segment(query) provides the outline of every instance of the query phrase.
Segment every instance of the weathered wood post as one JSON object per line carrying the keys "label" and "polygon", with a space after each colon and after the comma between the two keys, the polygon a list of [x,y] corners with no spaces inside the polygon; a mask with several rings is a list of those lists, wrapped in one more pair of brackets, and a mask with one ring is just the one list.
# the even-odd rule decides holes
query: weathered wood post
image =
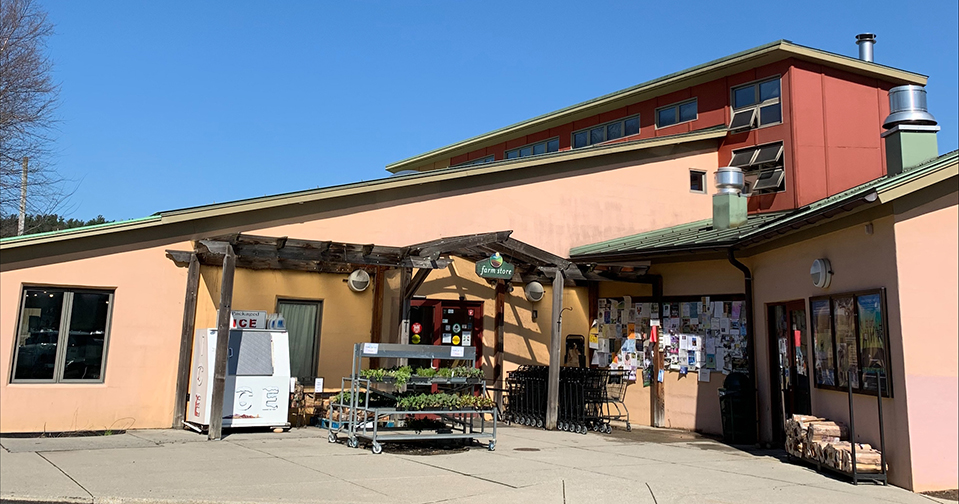
{"label": "weathered wood post", "polygon": [[231,310],[236,258],[233,248],[230,244],[226,244],[226,252],[224,257],[221,280],[220,297],[217,326],[217,340],[215,358],[213,390],[212,389],[210,421],[208,435],[209,440],[221,440],[225,384],[227,369],[227,357],[229,342]]}
{"label": "weathered wood post", "polygon": [[190,371],[195,329],[195,323],[200,267],[197,256],[194,252],[190,257],[190,261],[187,274],[179,356],[178,361],[178,368],[175,392],[173,428],[182,428],[182,424],[185,419],[186,403],[188,402]]}
{"label": "weathered wood post", "polygon": [[548,373],[548,391],[545,429],[552,430],[556,428],[558,417],[558,405],[560,370],[561,365],[560,358],[562,339],[562,321],[563,301],[564,279],[562,270],[557,267],[552,284],[552,326],[550,344],[550,353]]}

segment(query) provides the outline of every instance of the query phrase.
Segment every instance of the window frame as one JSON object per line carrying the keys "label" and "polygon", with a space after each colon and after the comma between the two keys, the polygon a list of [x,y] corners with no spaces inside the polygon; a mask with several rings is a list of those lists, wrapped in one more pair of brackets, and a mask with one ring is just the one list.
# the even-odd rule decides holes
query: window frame
{"label": "window frame", "polygon": [[[277,297],[275,304],[275,313],[280,313],[280,304],[297,305],[309,305],[317,307],[317,311],[315,323],[313,347],[313,351],[311,356],[313,376],[303,377],[310,380],[314,380],[319,377],[319,354],[321,346],[323,316],[325,301],[324,299],[301,298]],[[292,362],[291,364],[291,374],[292,372]]]}
{"label": "window frame", "polygon": [[[698,97],[693,97],[695,98],[688,99],[657,108],[654,114],[655,129],[669,128],[674,126],[684,124],[698,120]],[[690,104],[691,103],[696,103],[696,115],[693,119],[689,119],[684,121],[680,121],[680,108],[684,105]],[[671,108],[674,109],[674,115],[676,122],[664,126],[659,124],[660,112]]]}
{"label": "window frame", "polygon": [[[780,74],[775,76],[767,77],[738,85],[730,87],[730,121],[726,128],[730,131],[735,132],[747,131],[754,129],[759,129],[771,126],[783,124],[782,103],[782,75]],[[753,86],[754,90],[755,103],[737,108],[735,105],[735,91]],[[778,80],[780,92],[779,96],[761,102],[760,86],[764,83]],[[763,124],[761,122],[761,109],[774,104],[778,104],[780,108],[780,121],[774,122]],[[751,121],[748,126],[739,127],[734,129],[731,126],[736,114],[749,111],[753,110]]]}
{"label": "window frame", "polygon": [[[707,194],[707,190],[706,179],[707,172],[704,170],[691,168],[689,171],[690,173],[690,192],[696,194]],[[702,190],[696,190],[692,188],[692,177],[693,173],[699,175],[701,182],[702,186]]]}
{"label": "window frame", "polygon": [[[640,134],[642,130],[640,114],[634,114],[615,120],[609,121],[573,131],[570,135],[571,149],[579,149],[602,144],[613,140],[617,140]],[[621,126],[622,135],[614,139],[607,138],[608,126],[619,122]],[[626,135],[625,121],[636,118],[637,124],[639,128],[636,133]],[[602,127],[604,131],[604,140],[599,142],[592,142],[591,130],[596,129]],[[575,138],[576,135],[585,132],[587,135],[587,144],[580,147],[576,147]]]}
{"label": "window frame", "polygon": [[835,385],[821,385],[818,380],[818,367],[815,354],[815,350],[818,337],[814,323],[807,324],[811,335],[810,342],[813,346],[812,381],[815,388],[848,393],[849,385],[840,385],[839,352],[839,343],[836,336],[835,305],[835,300],[841,298],[852,298],[853,302],[857,376],[858,385],[853,387],[853,394],[876,396],[876,391],[866,389],[866,375],[862,362],[862,349],[860,328],[859,297],[879,294],[879,302],[882,313],[883,348],[884,356],[885,387],[882,391],[882,398],[894,398],[893,386],[890,342],[886,288],[873,289],[824,295],[809,298],[810,317],[812,317],[812,304],[817,301],[826,301],[829,307],[830,335],[832,346],[833,368]]}
{"label": "window frame", "polygon": [[[743,193],[748,196],[780,193],[786,191],[785,180],[785,150],[783,141],[776,141],[735,150],[731,154],[730,165],[743,169],[745,185]],[[775,188],[763,189],[753,189],[760,177],[767,173],[771,173],[774,177],[779,170],[780,183]],[[756,160],[763,148],[779,144],[779,152],[775,160],[757,164]],[[751,151],[748,162],[741,165],[732,165],[733,161],[737,155],[745,153]]]}
{"label": "window frame", "polygon": [[[504,160],[520,159],[526,157],[539,156],[552,153],[553,152],[559,152],[559,145],[557,146],[557,150],[550,152],[548,149],[548,144],[552,141],[556,140],[559,144],[559,136],[555,136],[543,140],[530,143],[515,148],[504,150]],[[517,154],[517,157],[509,157],[509,152],[515,152],[519,153],[524,148],[531,148],[531,153],[525,156]],[[543,144],[546,151],[540,154],[535,153],[534,147],[539,144]]]}
{"label": "window frame", "polygon": [[[112,330],[112,318],[115,302],[116,288],[72,287],[37,285],[21,285],[21,296],[13,344],[10,373],[8,377],[8,384],[88,384],[92,385],[101,384],[105,382],[107,360]],[[30,290],[39,290],[63,292],[63,298],[62,302],[53,377],[49,379],[16,379],[16,373],[20,347],[18,343],[27,299],[26,293]],[[68,341],[73,311],[73,300],[76,293],[108,294],[108,304],[99,379],[67,379],[63,378]]]}

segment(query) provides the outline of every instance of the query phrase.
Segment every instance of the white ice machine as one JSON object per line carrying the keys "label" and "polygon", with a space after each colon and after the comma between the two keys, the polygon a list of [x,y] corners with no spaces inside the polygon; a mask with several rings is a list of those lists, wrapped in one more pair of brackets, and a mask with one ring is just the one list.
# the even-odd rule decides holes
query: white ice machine
{"label": "white ice machine", "polygon": [[[264,330],[231,330],[228,349],[227,374],[225,383],[222,427],[288,427],[288,416],[290,381],[289,340],[287,331]],[[193,362],[187,420],[198,425],[209,425],[217,338],[217,329],[197,329],[193,352]]]}

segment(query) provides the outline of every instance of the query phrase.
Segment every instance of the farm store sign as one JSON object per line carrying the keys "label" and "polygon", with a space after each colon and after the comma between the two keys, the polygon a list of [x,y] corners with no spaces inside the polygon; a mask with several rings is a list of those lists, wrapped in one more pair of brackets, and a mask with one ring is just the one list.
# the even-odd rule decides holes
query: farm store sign
{"label": "farm store sign", "polygon": [[499,253],[495,253],[491,257],[477,262],[475,268],[476,274],[483,278],[500,279],[508,279],[512,278],[514,271],[514,266],[504,261],[502,257]]}

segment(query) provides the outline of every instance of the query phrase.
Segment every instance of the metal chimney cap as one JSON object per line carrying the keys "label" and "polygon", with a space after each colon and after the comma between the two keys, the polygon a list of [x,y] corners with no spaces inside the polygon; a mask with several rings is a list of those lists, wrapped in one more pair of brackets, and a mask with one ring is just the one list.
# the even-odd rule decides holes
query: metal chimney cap
{"label": "metal chimney cap", "polygon": [[883,122],[883,128],[890,129],[902,124],[936,126],[937,122],[927,109],[926,92],[923,86],[909,84],[895,87],[889,90],[890,114]]}
{"label": "metal chimney cap", "polygon": [[859,59],[868,62],[874,62],[874,52],[873,47],[876,42],[876,35],[871,33],[862,33],[857,35],[856,36],[857,42],[856,42],[859,48]]}

